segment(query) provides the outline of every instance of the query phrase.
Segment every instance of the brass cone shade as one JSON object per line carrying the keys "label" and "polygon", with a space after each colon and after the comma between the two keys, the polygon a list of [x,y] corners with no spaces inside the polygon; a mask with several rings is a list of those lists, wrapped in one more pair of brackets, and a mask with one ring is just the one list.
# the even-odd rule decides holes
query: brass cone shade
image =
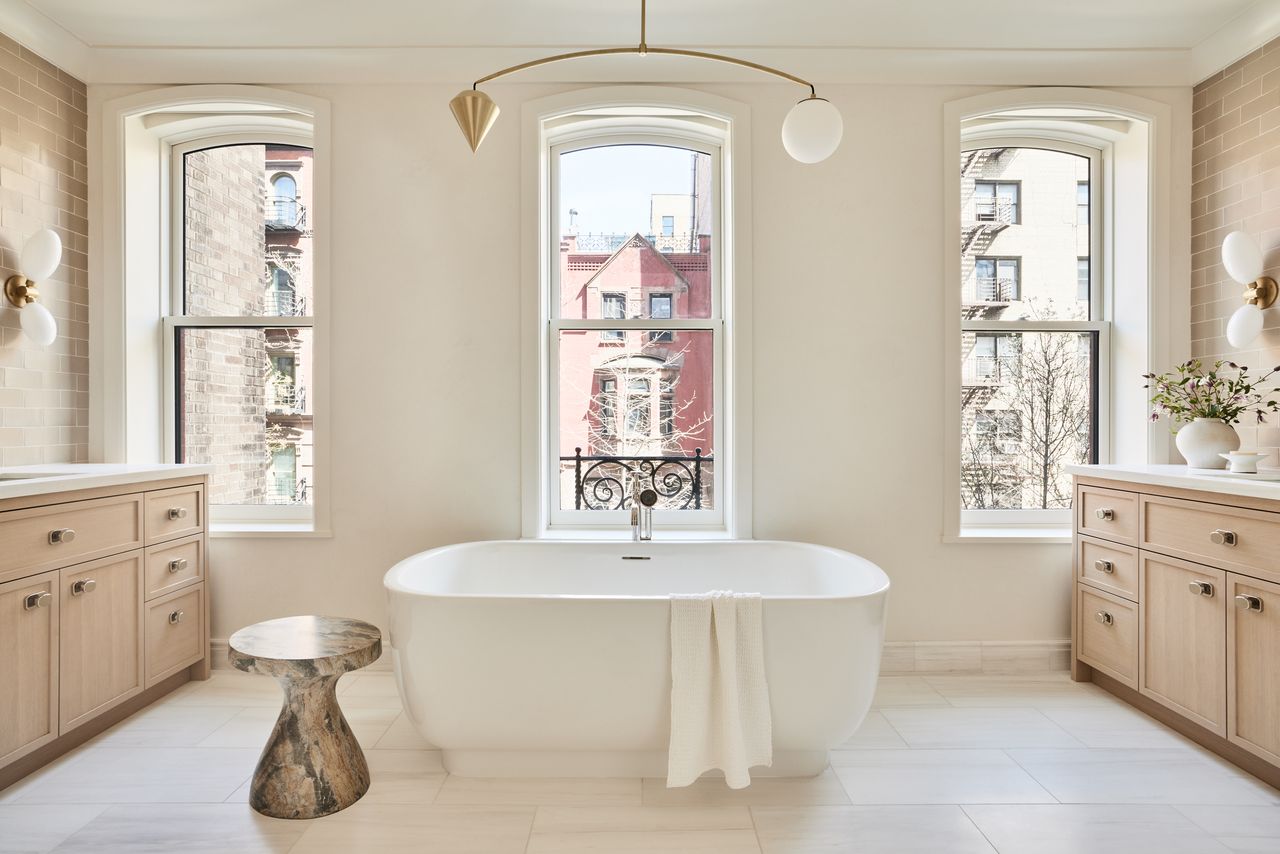
{"label": "brass cone shade", "polygon": [[498,117],[500,110],[494,101],[485,93],[475,89],[462,91],[449,102],[450,108],[473,152],[475,152]]}

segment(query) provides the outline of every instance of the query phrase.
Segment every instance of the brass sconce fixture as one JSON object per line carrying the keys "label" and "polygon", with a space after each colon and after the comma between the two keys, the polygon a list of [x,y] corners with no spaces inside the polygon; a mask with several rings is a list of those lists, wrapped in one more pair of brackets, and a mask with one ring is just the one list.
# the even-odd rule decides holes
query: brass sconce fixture
{"label": "brass sconce fixture", "polygon": [[836,150],[842,137],[843,123],[839,112],[828,100],[817,97],[814,83],[772,67],[719,54],[684,49],[652,47],[646,43],[647,17],[646,0],[641,0],[640,40],[636,46],[594,49],[565,53],[517,64],[482,77],[475,81],[471,90],[464,90],[451,100],[449,106],[471,149],[475,152],[499,116],[500,109],[488,95],[478,90],[479,85],[513,73],[564,60],[611,55],[647,55],[652,54],[706,59],[752,69],[796,83],[807,88],[810,94],[794,106],[785,118],[782,128],[782,144],[792,158],[803,163],[816,163],[826,159]]}
{"label": "brass sconce fixture", "polygon": [[1222,245],[1222,260],[1225,268],[1232,279],[1248,287],[1242,296],[1245,303],[1233,313],[1228,322],[1226,333],[1229,344],[1238,349],[1246,348],[1261,334],[1264,324],[1263,311],[1275,304],[1279,290],[1275,278],[1262,275],[1264,264],[1263,255],[1257,243],[1246,232],[1236,231],[1227,235]]}
{"label": "brass sconce fixture", "polygon": [[13,274],[4,281],[4,293],[9,303],[20,310],[20,322],[23,333],[37,345],[48,347],[57,337],[57,323],[47,308],[38,302],[39,294],[36,283],[51,276],[61,262],[62,244],[57,234],[46,228],[32,236],[24,246],[20,262],[25,274]]}

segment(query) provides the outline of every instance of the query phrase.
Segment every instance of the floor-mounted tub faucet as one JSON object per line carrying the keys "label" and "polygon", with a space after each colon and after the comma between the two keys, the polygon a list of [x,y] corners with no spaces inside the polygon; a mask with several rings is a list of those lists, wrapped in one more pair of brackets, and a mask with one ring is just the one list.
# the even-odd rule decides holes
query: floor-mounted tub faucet
{"label": "floor-mounted tub faucet", "polygon": [[633,486],[631,516],[631,523],[633,531],[633,541],[652,541],[653,530],[652,513],[658,499],[658,493],[651,488],[641,489],[637,481]]}

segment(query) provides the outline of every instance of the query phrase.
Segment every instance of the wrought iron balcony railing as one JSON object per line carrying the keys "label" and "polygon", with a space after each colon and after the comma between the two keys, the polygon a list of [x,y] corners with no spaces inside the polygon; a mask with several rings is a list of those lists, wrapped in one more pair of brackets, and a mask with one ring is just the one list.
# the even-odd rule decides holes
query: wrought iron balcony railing
{"label": "wrought iron balcony railing", "polygon": [[266,407],[268,411],[298,414],[306,411],[306,387],[290,382],[273,382],[266,385]]}
{"label": "wrought iron balcony railing", "polygon": [[[582,253],[612,254],[634,235],[626,233],[614,234],[580,234],[576,236],[576,251]],[[659,251],[665,253],[698,253],[700,246],[699,235],[692,233],[678,234],[650,234],[642,235]]]}
{"label": "wrought iron balcony railing", "polygon": [[283,291],[268,290],[264,297],[264,315],[288,317],[304,316],[308,314],[308,304],[305,296],[287,290]]}
{"label": "wrought iron balcony railing", "polygon": [[1006,225],[1014,224],[1016,217],[1016,206],[1012,198],[1001,197],[995,198],[974,198],[974,207],[975,221],[981,223],[996,223]]}
{"label": "wrought iron balcony railing", "polygon": [[1018,297],[1016,280],[1012,278],[1001,278],[981,277],[977,279],[975,292],[976,302],[1005,303],[1015,301]]}
{"label": "wrought iron balcony railing", "polygon": [[274,196],[266,198],[266,226],[268,230],[279,231],[301,231],[306,225],[307,212],[305,207],[298,198],[286,196]]}
{"label": "wrought iron balcony railing", "polygon": [[701,449],[696,449],[693,456],[675,455],[645,456],[583,455],[581,448],[575,448],[575,455],[559,457],[563,466],[572,463],[574,476],[574,507],[578,510],[618,510],[630,508],[633,486],[638,479],[642,488],[653,488],[659,495],[658,509],[703,509],[709,498],[712,457],[703,455]]}

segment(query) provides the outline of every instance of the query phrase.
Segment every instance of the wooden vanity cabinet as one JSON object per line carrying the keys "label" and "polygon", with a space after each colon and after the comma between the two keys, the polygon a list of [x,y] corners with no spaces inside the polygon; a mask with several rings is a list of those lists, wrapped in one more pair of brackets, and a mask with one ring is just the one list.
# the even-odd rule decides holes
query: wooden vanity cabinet
{"label": "wooden vanity cabinet", "polygon": [[191,678],[207,678],[210,669],[205,521],[207,478],[185,474],[175,477],[107,487],[0,500],[0,726],[0,789]]}
{"label": "wooden vanity cabinet", "polygon": [[[1101,477],[1077,476],[1072,655],[1072,677],[1078,680],[1091,680],[1268,782],[1280,786],[1280,501]],[[1103,626],[1089,622],[1103,610],[1109,618]],[[1136,631],[1128,631],[1132,613],[1137,615]]]}

